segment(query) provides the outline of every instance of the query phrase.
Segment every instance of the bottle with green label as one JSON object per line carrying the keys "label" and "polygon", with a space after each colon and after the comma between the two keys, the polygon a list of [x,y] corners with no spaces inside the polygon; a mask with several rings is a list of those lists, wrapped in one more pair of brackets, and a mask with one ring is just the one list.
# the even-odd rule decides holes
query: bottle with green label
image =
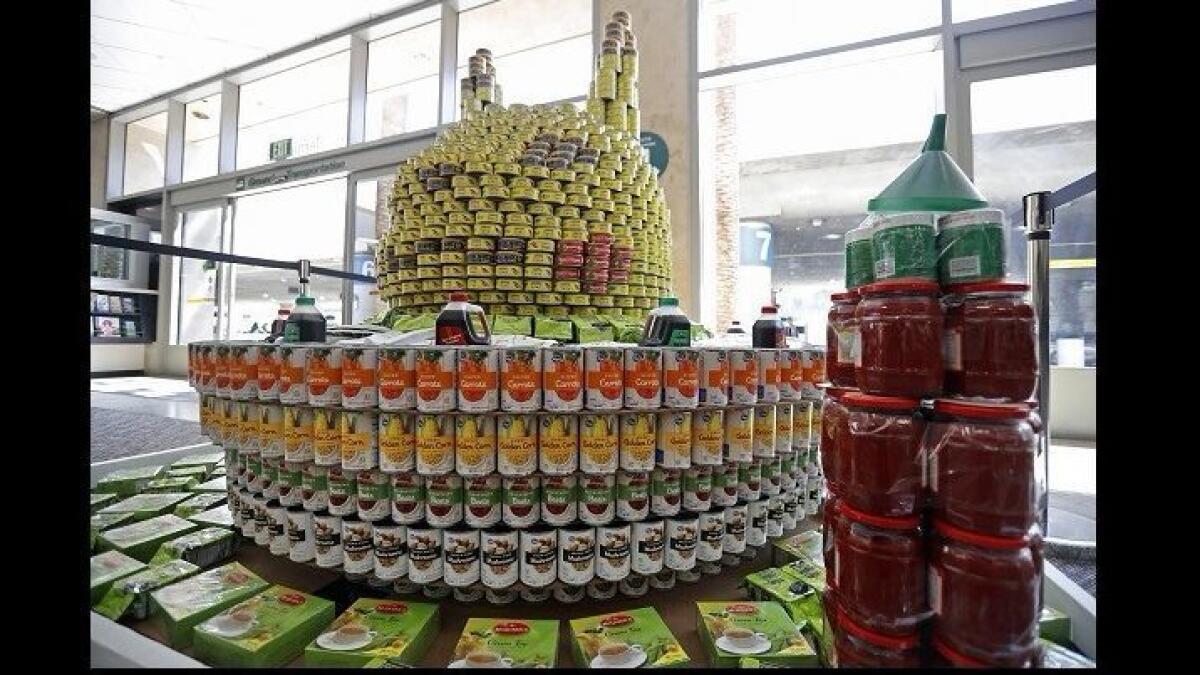
{"label": "bottle with green label", "polygon": [[677,298],[671,297],[664,297],[659,299],[659,307],[648,313],[640,346],[689,347],[691,342],[691,321],[679,307]]}
{"label": "bottle with green label", "polygon": [[302,294],[296,300],[295,307],[287,318],[283,333],[283,342],[324,342],[326,335],[326,320],[315,305],[315,299],[310,296]]}

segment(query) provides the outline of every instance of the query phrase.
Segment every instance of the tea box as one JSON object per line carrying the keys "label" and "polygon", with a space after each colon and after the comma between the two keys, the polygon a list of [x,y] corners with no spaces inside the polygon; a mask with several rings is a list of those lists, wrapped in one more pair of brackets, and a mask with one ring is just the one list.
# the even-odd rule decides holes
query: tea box
{"label": "tea box", "polygon": [[164,469],[160,466],[149,466],[118,470],[99,479],[94,490],[96,492],[117,494],[122,497],[128,497],[142,492],[149,481],[159,478],[163,473]]}
{"label": "tea box", "polygon": [[796,560],[809,560],[819,565],[824,566],[822,535],[819,530],[807,530],[785,538],[775,539],[772,544],[772,564],[781,565]]}
{"label": "tea box", "polygon": [[559,621],[497,618],[469,618],[454,650],[449,668],[475,668],[479,667],[506,668],[555,668],[558,648]]}
{"label": "tea box", "polygon": [[185,579],[151,592],[152,613],[156,615],[169,645],[177,649],[192,645],[193,630],[197,625],[266,589],[269,584],[239,563],[233,562]]}
{"label": "tea box", "polygon": [[154,590],[188,577],[201,571],[200,567],[184,560],[174,560],[161,564],[157,564],[138,572],[115,581],[104,595],[93,607],[94,611],[116,622],[126,615],[135,620],[144,620],[150,616],[150,593]]}
{"label": "tea box", "polygon": [[99,542],[102,550],[118,550],[136,559],[148,562],[161,545],[169,540],[200,528],[196,523],[168,514],[106,530],[99,535]]}
{"label": "tea box", "polygon": [[133,496],[101,509],[98,513],[133,513],[133,521],[141,521],[172,512],[178,504],[193,496],[185,492],[163,492],[161,493],[150,493]]}
{"label": "tea box", "polygon": [[93,556],[90,561],[90,602],[94,604],[100,600],[116,580],[128,576],[145,568],[147,564],[118,551],[109,551]]}
{"label": "tea box", "polygon": [[571,620],[569,624],[572,640],[572,648],[576,666],[589,668],[686,667],[692,662],[655,609],[648,607]]}
{"label": "tea box", "polygon": [[156,565],[180,558],[204,568],[209,567],[232,556],[235,550],[237,542],[235,535],[231,530],[220,527],[212,526],[176,538],[162,544],[149,563]]}
{"label": "tea box", "polygon": [[701,642],[709,656],[709,664],[714,667],[737,667],[741,657],[752,656],[765,664],[804,667],[815,667],[819,664],[816,652],[792,619],[780,604],[773,602],[703,601],[697,603],[697,628]]}
{"label": "tea box", "polygon": [[356,667],[367,666],[373,660],[389,660],[406,665],[415,665],[424,655],[436,637],[440,626],[439,606],[431,603],[415,603],[392,599],[359,598],[304,649],[305,666]]}
{"label": "tea box", "polygon": [[208,664],[221,667],[279,667],[288,663],[301,653],[305,645],[315,638],[334,617],[334,602],[276,585],[209,618],[194,628],[194,657]]}

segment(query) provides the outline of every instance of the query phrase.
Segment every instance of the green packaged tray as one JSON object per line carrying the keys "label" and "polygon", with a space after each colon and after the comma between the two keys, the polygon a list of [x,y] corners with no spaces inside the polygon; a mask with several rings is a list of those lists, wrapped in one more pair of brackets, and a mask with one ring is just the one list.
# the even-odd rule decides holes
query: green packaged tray
{"label": "green packaged tray", "polygon": [[99,535],[99,543],[102,550],[118,550],[136,559],[148,562],[163,543],[174,538],[198,529],[200,525],[173,515],[168,514],[106,530]]}
{"label": "green packaged tray", "polygon": [[94,603],[93,610],[110,619],[117,621],[127,616],[135,620],[143,620],[149,617],[151,612],[150,593],[154,590],[188,577],[201,571],[200,567],[183,560],[175,560],[161,564],[157,564],[115,581],[99,601]]}
{"label": "green packaged tray", "polygon": [[199,493],[178,504],[175,508],[174,515],[185,518],[224,504],[227,500],[227,495],[224,493]]}
{"label": "green packaged tray", "polygon": [[439,606],[429,603],[412,603],[398,600],[361,598],[356,601],[304,649],[305,666],[362,667],[377,659],[411,666],[419,662],[436,636],[440,625]]}
{"label": "green packaged tray", "polygon": [[232,530],[234,527],[234,522],[233,515],[228,506],[228,503],[187,517],[191,521],[203,526],[215,526],[225,528]]}
{"label": "green packaged tray", "polygon": [[102,508],[98,513],[131,513],[135,521],[145,520],[157,516],[171,513],[179,503],[189,499],[192,495],[186,492],[164,492],[160,493],[149,493],[136,495]]}
{"label": "green packaged tray", "polygon": [[99,601],[115,581],[145,569],[146,564],[119,551],[107,551],[91,557],[90,563],[90,602],[94,604]]}
{"label": "green packaged tray", "polygon": [[170,646],[179,649],[192,645],[193,629],[200,623],[266,589],[269,584],[239,563],[234,562],[209,570],[151,592],[152,612],[157,618]]}
{"label": "green packaged tray", "polygon": [[148,482],[161,476],[164,470],[161,466],[155,467],[154,466],[117,470],[99,479],[95,488],[94,492],[114,493],[125,498],[139,493],[144,490]]}
{"label": "green packaged tray", "polygon": [[216,526],[210,526],[170,540],[161,545],[150,561],[151,564],[158,564],[177,559],[182,559],[202,567],[206,568],[232,557],[237,545],[237,539],[231,530]]}
{"label": "green packaged tray", "polygon": [[264,667],[280,667],[294,659],[335,618],[334,602],[281,586],[272,586],[266,590],[238,603],[198,624],[193,631],[193,652],[197,659],[214,666],[235,668]]}

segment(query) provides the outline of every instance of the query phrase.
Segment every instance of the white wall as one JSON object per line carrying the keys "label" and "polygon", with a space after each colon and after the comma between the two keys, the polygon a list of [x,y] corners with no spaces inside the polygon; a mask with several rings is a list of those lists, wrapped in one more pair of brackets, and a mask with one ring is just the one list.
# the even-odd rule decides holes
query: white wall
{"label": "white wall", "polygon": [[92,344],[90,350],[90,373],[98,373],[118,371],[141,371],[145,369],[145,346],[141,344]]}
{"label": "white wall", "polygon": [[1087,368],[1051,367],[1050,430],[1051,439],[1096,440],[1096,368]]}

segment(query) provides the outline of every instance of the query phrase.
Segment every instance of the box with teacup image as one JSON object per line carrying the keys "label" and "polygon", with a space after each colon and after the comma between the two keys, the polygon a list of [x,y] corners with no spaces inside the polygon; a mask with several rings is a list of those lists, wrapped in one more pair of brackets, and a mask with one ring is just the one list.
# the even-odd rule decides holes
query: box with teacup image
{"label": "box with teacup image", "polygon": [[224,491],[220,493],[212,492],[196,494],[176,506],[173,512],[174,515],[185,518],[207,510],[223,504],[227,501],[227,495]]}
{"label": "box with teacup image", "polygon": [[193,653],[196,658],[210,665],[222,667],[279,667],[291,662],[334,619],[334,602],[286,587],[275,585],[199,623],[193,631]]}
{"label": "box with teacup image", "polygon": [[416,603],[391,599],[360,598],[356,601],[306,647],[304,654],[305,666],[361,667],[376,659],[386,659],[408,665],[414,665],[422,658],[436,636],[441,625],[438,605],[430,603]]}
{"label": "box with teacup image", "polygon": [[559,621],[497,618],[469,618],[453,653],[449,668],[553,668],[556,664],[558,645]]}
{"label": "box with teacup image", "polygon": [[146,567],[145,563],[118,551],[108,551],[91,557],[90,562],[90,603],[94,604],[99,601],[108,590],[114,581],[138,572]]}
{"label": "box with teacup image", "polygon": [[220,527],[232,530],[234,527],[234,522],[233,515],[227,504],[224,504],[210,509],[187,517],[188,520],[202,526],[213,526]]}
{"label": "box with teacup image", "polygon": [[774,601],[782,605],[803,633],[826,654],[833,637],[825,634],[824,612],[821,595],[825,589],[825,570],[814,563],[806,560],[797,560],[781,568],[769,568],[747,575],[742,582],[751,601]]}
{"label": "box with teacup image", "polygon": [[690,664],[690,659],[655,609],[646,607],[573,620],[569,622],[576,666],[593,668],[682,667]]}
{"label": "box with teacup image", "polygon": [[101,550],[118,550],[136,559],[148,562],[162,544],[171,539],[191,532],[200,528],[196,523],[168,514],[106,530],[100,533],[98,542]]}
{"label": "box with teacup image", "polygon": [[90,496],[90,512],[94,513],[103,508],[117,502],[118,496],[112,493],[92,493]]}
{"label": "box with teacup image", "polygon": [[140,521],[171,513],[178,504],[189,499],[192,495],[186,492],[165,492],[163,493],[148,493],[132,496],[100,509],[99,513],[133,513],[133,521]]}
{"label": "box with teacup image", "polygon": [[816,667],[820,664],[815,650],[782,606],[774,602],[704,601],[697,603],[697,628],[701,643],[708,654],[710,666],[736,668],[741,657],[752,656],[766,664],[802,667]]}
{"label": "box with teacup image", "polygon": [[105,530],[113,528],[133,522],[133,513],[97,513],[92,515],[89,522],[90,526],[90,549],[94,550],[99,533]]}
{"label": "box with teacup image", "polygon": [[156,615],[169,644],[177,650],[191,645],[193,628],[200,623],[253,596],[267,588],[269,584],[239,563],[231,562],[151,592],[152,614]]}
{"label": "box with teacup image", "polygon": [[93,607],[94,611],[115,621],[127,616],[135,620],[143,620],[150,616],[150,595],[152,591],[202,571],[200,567],[183,560],[175,560],[153,565],[139,572],[115,581],[106,593]]}
{"label": "box with teacup image", "polygon": [[114,471],[99,479],[95,488],[94,492],[111,493],[124,497],[136,495],[144,490],[148,482],[161,476],[165,468],[161,466],[146,466]]}
{"label": "box with teacup image", "polygon": [[237,540],[234,533],[230,529],[214,526],[210,526],[163,543],[150,561],[151,564],[160,564],[171,560],[182,559],[204,568],[217,564],[232,556],[236,548]]}
{"label": "box with teacup image", "polygon": [[821,532],[817,530],[807,530],[788,537],[775,539],[772,545],[772,564],[778,566],[795,560],[806,559],[823,566],[824,560],[822,552],[823,540]]}

